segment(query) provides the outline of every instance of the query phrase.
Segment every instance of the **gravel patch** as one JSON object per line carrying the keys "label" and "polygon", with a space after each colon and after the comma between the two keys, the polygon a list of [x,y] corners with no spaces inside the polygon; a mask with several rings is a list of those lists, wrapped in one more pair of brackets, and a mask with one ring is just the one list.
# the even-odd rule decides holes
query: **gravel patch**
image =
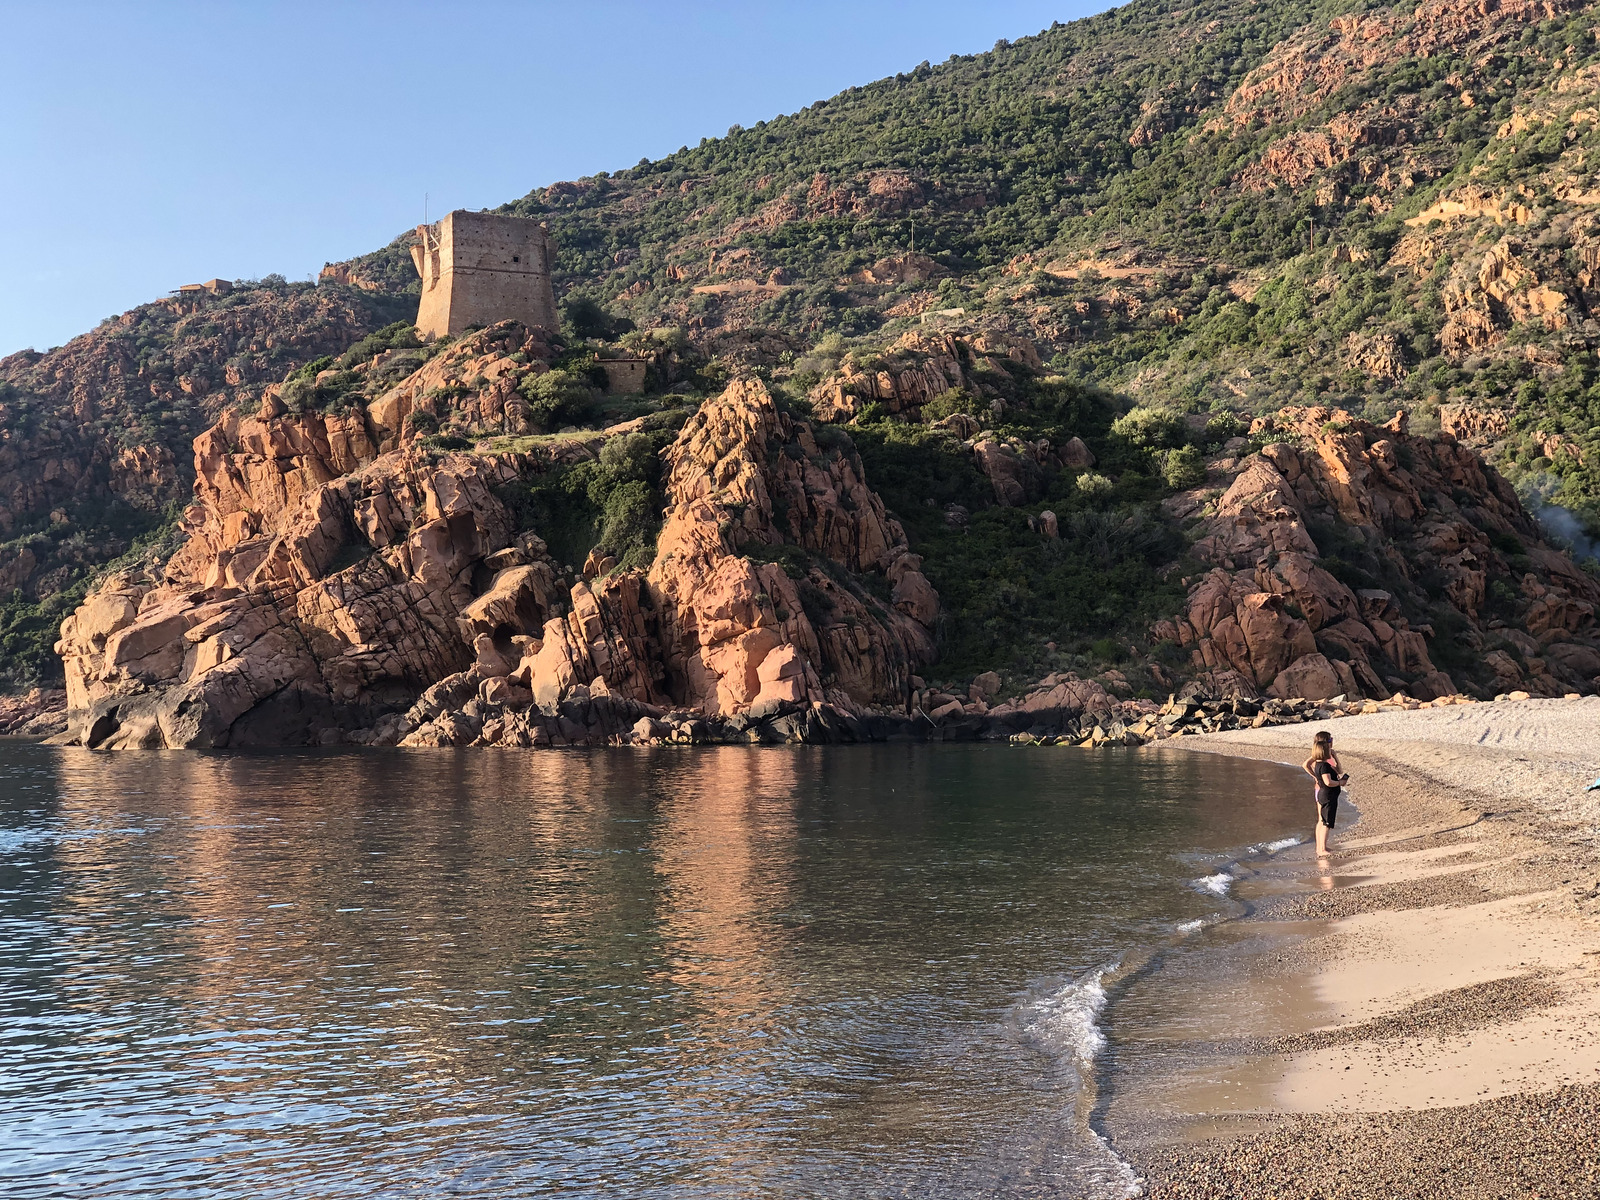
{"label": "gravel patch", "polygon": [[1487,886],[1476,871],[1461,874],[1340,889],[1297,896],[1268,897],[1258,902],[1252,915],[1254,919],[1274,921],[1328,920],[1377,911],[1399,911],[1441,906],[1461,906],[1486,902],[1510,894]]}
{"label": "gravel patch", "polygon": [[1274,1118],[1268,1131],[1129,1151],[1128,1158],[1145,1181],[1148,1200],[1535,1200],[1592,1200],[1600,1194],[1600,1086],[1580,1085],[1542,1094],[1513,1096],[1472,1105],[1431,1111],[1338,1116],[1326,1114]]}

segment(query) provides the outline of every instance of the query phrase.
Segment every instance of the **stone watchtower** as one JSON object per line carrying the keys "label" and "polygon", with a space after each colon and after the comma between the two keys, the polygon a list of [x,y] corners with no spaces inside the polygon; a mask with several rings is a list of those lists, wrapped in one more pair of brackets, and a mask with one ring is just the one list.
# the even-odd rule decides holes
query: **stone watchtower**
{"label": "stone watchtower", "polygon": [[422,292],[416,324],[422,337],[457,335],[470,326],[485,326],[511,318],[529,326],[553,331],[559,328],[550,271],[551,250],[548,230],[538,222],[521,218],[456,210],[434,224],[417,227],[420,243],[411,247],[412,258],[422,279]]}

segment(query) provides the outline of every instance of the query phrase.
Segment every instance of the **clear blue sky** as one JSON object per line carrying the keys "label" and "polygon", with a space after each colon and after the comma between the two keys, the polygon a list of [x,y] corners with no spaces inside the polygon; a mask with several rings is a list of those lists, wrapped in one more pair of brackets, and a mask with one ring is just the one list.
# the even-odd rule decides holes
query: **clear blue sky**
{"label": "clear blue sky", "polygon": [[952,0],[761,3],[252,3],[35,3],[11,1],[4,8],[5,59],[0,77],[0,211],[6,233],[6,277],[0,291],[0,353],[56,346],[108,317],[187,282],[278,274],[304,279],[331,262],[376,248],[421,219],[425,192],[433,212],[494,206],[551,182],[624,167],[799,107],[843,89],[957,53],[972,53],[1108,7],[1093,0]]}

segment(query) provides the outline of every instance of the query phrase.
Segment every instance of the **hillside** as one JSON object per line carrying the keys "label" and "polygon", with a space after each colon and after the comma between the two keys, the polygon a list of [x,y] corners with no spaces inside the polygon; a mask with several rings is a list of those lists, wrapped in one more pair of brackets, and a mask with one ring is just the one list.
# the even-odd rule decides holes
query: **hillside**
{"label": "hillside", "polygon": [[[1060,375],[1187,412],[1226,406],[1263,414],[1287,403],[1333,403],[1382,422],[1403,406],[1427,428],[1439,421],[1495,450],[1525,494],[1600,521],[1600,451],[1593,408],[1598,190],[1590,184],[1600,66],[1593,7],[1558,0],[1496,4],[1490,17],[1468,0],[1428,0],[1420,5],[1141,3],[878,82],[649,164],[538,190],[501,210],[544,219],[558,235],[563,286],[643,326],[680,326],[713,351],[762,364],[806,389],[844,353],[867,359],[914,327],[1001,329],[1027,335]],[[362,262],[373,280],[404,278],[401,243]]]}
{"label": "hillside", "polygon": [[[1241,573],[1221,591],[1243,606],[1254,563],[1215,553],[1218,529],[1280,493],[1252,453],[1291,444],[1304,487],[1276,511],[1303,529],[1294,547],[1343,590],[1333,608],[1368,633],[1319,638],[1294,581],[1249,583],[1287,604],[1278,634],[1334,671],[1369,664],[1368,692],[1418,686],[1436,669],[1479,691],[1545,678],[1544,691],[1588,684],[1588,657],[1551,665],[1530,625],[1536,608],[1586,648],[1589,577],[1557,564],[1541,537],[1561,535],[1582,551],[1600,523],[1600,392],[1594,393],[1600,190],[1586,162],[1600,108],[1600,54],[1590,5],[1442,0],[1399,6],[1211,1],[1190,6],[1147,1],[897,76],[626,170],[540,189],[500,210],[545,221],[554,232],[568,324],[544,382],[523,384],[535,433],[697,406],[746,373],[858,458],[943,602],[932,632],[947,681],[996,667],[1016,679],[1120,666],[1133,690],[1158,691],[1200,671],[1214,688],[1270,686],[1275,655],[1203,649],[1218,613],[1190,620],[1209,571]],[[106,476],[127,455],[153,483],[112,492],[141,530],[190,477],[182,447],[208,419],[286,375],[407,313],[414,276],[406,237],[325,273],[322,287],[275,292],[246,371],[198,314],[120,318],[136,327],[163,321],[160,347],[113,377],[106,327],[46,356],[6,359],[7,415],[25,405],[46,419],[13,429],[20,460],[37,461],[77,396],[130,396],[98,443]],[[7,662],[42,664],[47,588],[73,586],[130,540],[122,533],[81,545],[70,571],[13,541],[0,549],[0,571],[16,579]],[[557,556],[581,559],[608,496],[539,485],[533,502]],[[575,356],[616,347],[651,358],[650,394],[627,412],[590,395]],[[1409,517],[1351,507],[1336,474],[1353,466],[1417,508]],[[460,451],[491,430],[461,418],[437,448]],[[1430,639],[1433,655],[1396,649],[1377,626]],[[31,538],[49,535],[45,498],[25,498]],[[1456,439],[1485,452],[1500,474],[1452,458]],[[645,568],[655,544],[639,535],[616,559]],[[319,385],[311,406],[351,403]],[[194,359],[221,380],[178,366]]]}
{"label": "hillside", "polygon": [[[1593,9],[1563,4],[1501,4],[1487,21],[1476,4],[1433,1],[1335,18],[1328,6],[1134,5],[997,50],[851,91],[807,111],[631,171],[536,192],[510,209],[543,217],[557,230],[570,283],[643,323],[669,322],[706,333],[771,325],[805,347],[825,330],[861,337],[866,352],[941,310],[965,310],[941,321],[1026,333],[1062,375],[1192,411],[1226,404],[1264,413],[1288,402],[1335,403],[1383,420],[1399,405],[1433,415],[1446,403],[1507,410],[1508,467],[1556,476],[1567,504],[1597,516],[1595,413],[1591,408],[1596,203],[1586,160],[1596,141]],[[1577,452],[1544,450],[1558,434]]]}

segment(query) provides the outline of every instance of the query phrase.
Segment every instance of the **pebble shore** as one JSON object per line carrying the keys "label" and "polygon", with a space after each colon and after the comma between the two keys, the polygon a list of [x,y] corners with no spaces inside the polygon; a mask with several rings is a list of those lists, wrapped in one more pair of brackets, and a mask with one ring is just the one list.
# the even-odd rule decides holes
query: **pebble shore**
{"label": "pebble shore", "polygon": [[1148,1200],[1593,1200],[1600,1192],[1600,1085],[1565,1087],[1550,1093],[1521,1095],[1436,1111],[1279,1117],[1270,1130],[1190,1145],[1162,1147],[1141,1157]]}

